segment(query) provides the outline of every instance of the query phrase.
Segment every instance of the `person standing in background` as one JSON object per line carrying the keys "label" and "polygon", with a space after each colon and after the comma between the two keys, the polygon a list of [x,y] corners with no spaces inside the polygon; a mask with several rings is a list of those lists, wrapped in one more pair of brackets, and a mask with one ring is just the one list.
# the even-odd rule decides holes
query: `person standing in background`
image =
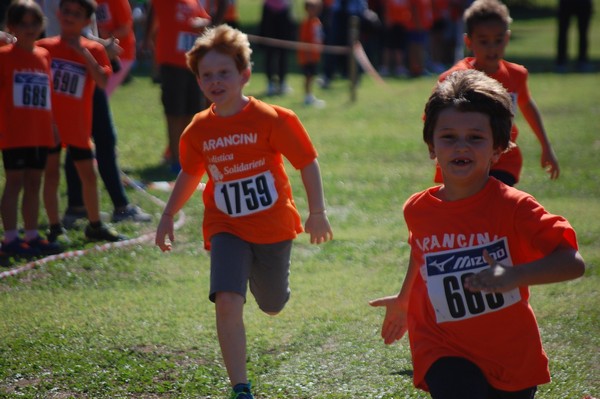
{"label": "person standing in background", "polygon": [[593,11],[592,0],[560,0],[558,11],[558,34],[557,49],[556,70],[559,74],[567,72],[567,61],[568,33],[571,19],[574,15],[577,19],[578,33],[578,47],[577,70],[580,72],[592,72],[592,67],[589,61],[588,49],[589,45],[588,37],[591,18]]}
{"label": "person standing in background", "polygon": [[146,38],[154,48],[155,62],[159,69],[159,78],[161,86],[161,99],[167,124],[168,146],[165,157],[170,164],[171,171],[178,174],[180,170],[179,157],[179,140],[183,131],[196,113],[203,109],[206,105],[193,73],[187,68],[185,54],[192,46],[199,35],[211,22],[210,16],[197,0],[152,0],[151,5],[151,10],[149,14],[149,33]]}

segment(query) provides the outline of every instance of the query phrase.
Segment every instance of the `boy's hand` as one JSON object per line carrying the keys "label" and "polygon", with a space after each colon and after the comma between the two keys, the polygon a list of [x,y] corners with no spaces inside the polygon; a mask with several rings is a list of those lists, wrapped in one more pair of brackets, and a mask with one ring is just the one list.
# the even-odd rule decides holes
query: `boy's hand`
{"label": "boy's hand", "polygon": [[[174,240],[173,215],[163,214],[158,225],[155,238],[155,243],[163,252],[170,251],[172,247],[172,243]],[[164,239],[168,236],[169,242]]]}
{"label": "boy's hand", "polygon": [[310,240],[311,244],[318,244],[326,242],[333,239],[333,234],[327,217],[325,212],[310,214],[309,215],[305,223],[305,232],[310,234]]}
{"label": "boy's hand", "polygon": [[541,162],[541,166],[549,173],[551,181],[559,178],[560,170],[557,158],[552,149],[547,149],[549,150],[542,151]]}
{"label": "boy's hand", "polygon": [[483,257],[484,259],[491,267],[476,274],[467,277],[464,284],[467,289],[472,292],[497,293],[506,292],[518,287],[517,275],[515,267],[508,267],[499,263],[490,256],[487,250],[483,250]]}
{"label": "boy's hand", "polygon": [[7,44],[12,44],[17,42],[17,38],[14,36],[6,32],[0,30],[0,46]]}
{"label": "boy's hand", "polygon": [[374,307],[386,307],[386,312],[382,326],[381,335],[386,345],[392,344],[403,337],[407,330],[407,307],[401,303],[397,295],[372,300],[368,304]]}

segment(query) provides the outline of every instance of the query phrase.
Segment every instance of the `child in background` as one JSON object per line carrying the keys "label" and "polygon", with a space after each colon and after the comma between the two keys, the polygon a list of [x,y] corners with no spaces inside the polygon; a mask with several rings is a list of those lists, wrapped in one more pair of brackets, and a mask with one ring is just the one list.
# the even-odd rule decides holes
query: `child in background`
{"label": "child in background", "polygon": [[223,358],[233,390],[231,398],[252,399],[246,367],[246,342],[243,314],[248,282],[260,309],[270,315],[275,315],[283,309],[290,296],[288,279],[292,241],[302,230],[301,219],[295,206],[289,179],[285,172],[283,160],[284,155],[296,169],[300,169],[308,200],[309,214],[304,230],[309,233],[311,243],[320,244],[333,238],[326,212],[317,154],[304,127],[292,111],[245,96],[242,92],[251,75],[250,45],[246,35],[224,24],[206,30],[188,53],[188,66],[196,74],[201,90],[212,103],[210,108],[197,114],[181,136],[180,159],[182,167],[157,229],[155,243],[164,251],[170,250],[174,237],[173,218],[196,190],[204,174],[208,171],[208,181],[203,194],[204,210],[203,231],[205,248],[211,251],[211,278],[209,299],[215,303],[217,332]]}
{"label": "child in background", "polygon": [[414,386],[427,391],[436,399],[533,399],[538,385],[550,382],[547,357],[543,350],[535,317],[528,300],[530,285],[555,283],[579,277],[584,273],[585,265],[577,249],[576,234],[566,219],[547,212],[532,196],[502,183],[489,175],[490,166],[509,148],[512,119],[511,97],[500,83],[479,71],[456,71],[437,86],[426,105],[423,137],[432,159],[438,159],[445,183],[413,195],[404,204],[404,214],[409,233],[411,251],[408,269],[399,294],[370,301],[371,306],[384,306],[386,311],[381,334],[387,345],[399,340],[408,329],[414,372]]}
{"label": "child in background", "polygon": [[411,9],[409,0],[384,0],[384,26],[385,32],[382,57],[382,65],[379,72],[383,76],[390,76],[393,65],[394,69],[394,74],[398,77],[404,77],[408,76],[408,71],[405,65],[405,51],[407,40],[407,25],[410,24],[411,14]]}
{"label": "child in background", "polygon": [[92,102],[95,85],[104,88],[111,71],[110,62],[102,45],[81,36],[81,32],[90,22],[91,17],[95,10],[96,4],[93,0],[60,0],[58,18],[61,29],[61,35],[40,40],[37,44],[49,50],[52,61],[52,71],[54,84],[53,97],[53,112],[62,145],[50,152],[46,169],[44,189],[44,199],[51,230],[62,229],[59,216],[58,192],[61,146],[65,146],[70,153],[82,183],[83,198],[89,222],[85,230],[85,235],[88,240],[119,241],[126,238],[100,220],[100,216],[97,180],[91,138],[92,114]]}
{"label": "child in background", "polygon": [[[40,204],[40,188],[49,148],[55,146],[55,140],[52,128],[50,55],[46,50],[34,44],[44,28],[44,15],[39,6],[32,0],[16,0],[11,3],[7,10],[7,29],[17,39],[14,43],[0,48],[0,147],[2,151],[5,174],[5,184],[0,205],[4,235],[1,247],[4,254],[8,256],[29,256],[55,254],[61,252],[60,246],[41,238],[38,231],[38,220]],[[20,238],[17,227],[19,194],[23,192],[21,212],[25,230],[25,240]]]}
{"label": "child in background", "polygon": [[[315,97],[312,91],[315,78],[318,72],[318,66],[321,56],[321,51],[318,49],[300,49],[297,54],[299,64],[305,77],[304,86],[305,95],[304,102],[305,105],[311,105],[320,108],[325,107],[325,101]],[[306,15],[299,28],[299,42],[315,44],[323,44],[323,29],[319,16],[322,5],[321,0],[305,0],[304,4]]]}
{"label": "child in background", "polygon": [[[543,125],[541,115],[531,95],[527,84],[528,72],[524,66],[508,62],[503,59],[506,47],[509,41],[510,33],[509,27],[511,20],[507,6],[496,0],[477,0],[464,12],[464,20],[466,27],[466,33],[464,37],[465,44],[473,53],[473,57],[464,58],[451,68],[440,76],[439,81],[444,80],[448,75],[457,70],[476,69],[484,72],[501,83],[509,92],[513,101],[513,112],[516,112],[517,105],[542,146],[541,165],[549,174],[551,179],[558,179],[560,171],[559,165]],[[519,181],[522,168],[522,155],[518,146],[514,146],[511,150],[503,154],[496,164],[492,166],[491,175],[509,185],[514,185]],[[512,125],[511,142],[516,143],[518,132],[516,125]],[[441,175],[438,168],[435,179],[436,182],[441,182]]]}
{"label": "child in background", "polygon": [[411,17],[407,26],[408,54],[409,71],[412,77],[417,77],[429,74],[425,68],[427,53],[427,46],[429,42],[429,32],[433,24],[433,14],[431,0],[409,0],[411,12]]}

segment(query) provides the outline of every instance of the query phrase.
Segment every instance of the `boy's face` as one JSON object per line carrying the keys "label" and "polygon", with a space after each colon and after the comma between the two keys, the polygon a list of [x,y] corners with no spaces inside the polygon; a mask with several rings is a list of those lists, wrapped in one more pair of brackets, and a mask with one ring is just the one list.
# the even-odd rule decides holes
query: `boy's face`
{"label": "boy's face", "polygon": [[85,8],[78,3],[73,1],[64,1],[57,12],[57,16],[61,27],[61,33],[66,34],[79,35],[83,29],[90,23],[90,18],[87,17]]}
{"label": "boy's face", "polygon": [[465,35],[465,45],[472,51],[475,58],[476,68],[487,73],[492,73],[496,72],[500,62],[504,57],[506,47],[508,43],[511,31],[507,31],[505,25],[499,21],[492,21],[474,25],[471,35]]}
{"label": "boy's face", "polygon": [[492,131],[489,116],[479,112],[462,112],[453,107],[440,111],[433,133],[433,145],[429,146],[431,160],[436,158],[444,177],[444,182],[449,183],[453,181],[479,181],[479,179],[487,179],[491,165],[497,161],[501,153],[499,149],[494,148]]}
{"label": "boy's face", "polygon": [[26,12],[23,16],[22,20],[17,24],[13,26],[9,26],[10,30],[18,40],[17,45],[23,48],[31,48],[39,37],[42,31],[42,23],[36,18],[34,14],[30,12]]}
{"label": "boy's face", "polygon": [[240,99],[243,86],[249,81],[250,73],[249,69],[239,72],[234,60],[231,56],[211,50],[198,62],[198,81],[202,91],[208,99],[215,103],[216,106],[225,106],[235,104],[236,101]]}

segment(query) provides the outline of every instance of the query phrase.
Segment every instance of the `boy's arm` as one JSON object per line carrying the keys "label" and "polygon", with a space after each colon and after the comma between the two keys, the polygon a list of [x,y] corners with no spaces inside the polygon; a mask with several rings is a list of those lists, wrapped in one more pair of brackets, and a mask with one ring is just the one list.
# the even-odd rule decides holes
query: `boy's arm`
{"label": "boy's arm", "polygon": [[307,196],[309,211],[309,215],[305,224],[305,231],[310,234],[311,243],[318,244],[333,239],[333,234],[326,213],[325,202],[319,165],[316,158],[309,164],[301,169],[301,175]]}
{"label": "boy's arm", "polygon": [[[181,170],[176,180],[173,190],[165,207],[158,226],[155,238],[155,244],[163,251],[169,251],[171,248],[171,244],[174,240],[173,220],[175,215],[186,203],[196,190],[201,180],[202,176],[191,175]],[[166,242],[165,237],[168,237],[170,242]]]}
{"label": "boy's arm", "polygon": [[471,291],[494,292],[505,292],[521,286],[548,284],[574,279],[582,276],[585,270],[585,264],[582,257],[576,249],[563,243],[547,256],[535,261],[513,267],[508,267],[497,262],[484,250],[484,258],[491,267],[469,277],[465,281],[465,287]]}
{"label": "boy's arm", "polygon": [[541,145],[542,149],[541,162],[541,166],[549,173],[552,180],[559,178],[560,171],[557,158],[553,150],[543,125],[541,115],[534,101],[530,98],[529,100],[519,104],[519,108]]}
{"label": "boy's arm", "polygon": [[79,37],[69,40],[69,45],[79,54],[84,57],[87,71],[89,72],[96,84],[99,88],[104,89],[106,86],[108,79],[108,74],[102,65],[100,64],[89,50],[81,45],[81,41]]}
{"label": "boy's arm", "polygon": [[381,334],[385,344],[391,344],[403,337],[407,330],[407,317],[409,297],[415,280],[418,275],[419,268],[415,264],[411,253],[408,268],[400,291],[397,295],[379,298],[368,302],[372,307],[385,307],[386,311],[382,327]]}

